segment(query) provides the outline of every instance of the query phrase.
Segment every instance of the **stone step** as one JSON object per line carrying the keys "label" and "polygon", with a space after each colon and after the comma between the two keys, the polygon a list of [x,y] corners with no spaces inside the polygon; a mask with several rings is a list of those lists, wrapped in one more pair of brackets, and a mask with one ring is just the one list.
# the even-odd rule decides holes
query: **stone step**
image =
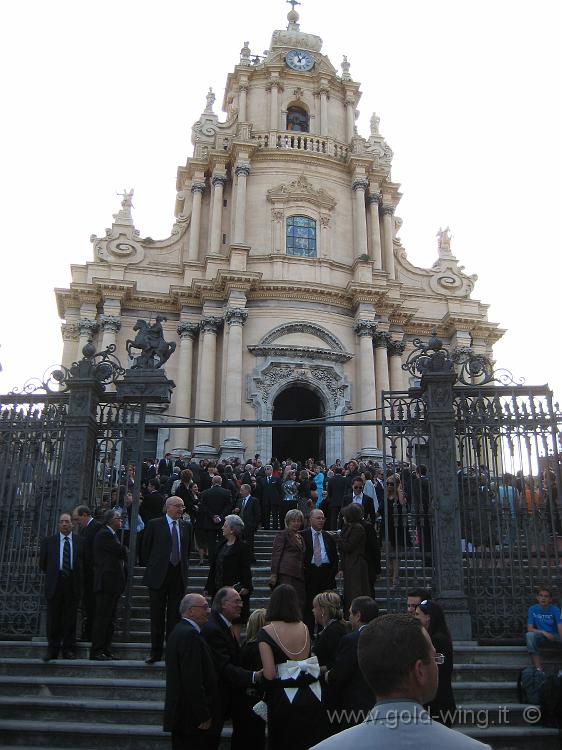
{"label": "stone step", "polygon": [[35,696],[0,696],[0,720],[18,720],[24,724],[30,720],[46,722],[61,722],[62,716],[65,723],[79,722],[86,714],[88,721],[99,725],[131,723],[136,723],[161,728],[163,717],[164,700],[148,700],[123,700],[93,699],[62,697]]}
{"label": "stone step", "polygon": [[170,750],[170,735],[163,732],[160,727],[141,724],[103,724],[80,721],[75,722],[28,720],[24,723],[18,720],[1,719],[0,724],[0,732],[1,742],[6,745],[51,748],[55,743],[59,749],[78,748],[82,750],[96,750],[100,748],[128,750]]}
{"label": "stone step", "polygon": [[8,676],[0,675],[0,694],[6,696],[33,696],[74,698],[78,695],[82,698],[103,699],[117,702],[122,701],[164,700],[165,684],[164,679],[129,679],[90,677],[69,677],[62,674],[53,677],[43,676]]}
{"label": "stone step", "polygon": [[524,727],[514,726],[495,726],[487,728],[467,727],[455,727],[458,731],[490,746],[495,750],[538,750],[560,750],[560,739],[558,730],[537,726],[528,726]]}
{"label": "stone step", "polygon": [[164,661],[158,662],[154,665],[147,666],[143,660],[125,660],[102,662],[91,661],[87,659],[64,660],[60,659],[45,663],[32,658],[0,658],[0,675],[6,676],[13,675],[19,677],[27,675],[55,677],[59,676],[96,678],[105,679],[136,679],[143,680],[147,677],[151,679],[164,679],[165,675]]}

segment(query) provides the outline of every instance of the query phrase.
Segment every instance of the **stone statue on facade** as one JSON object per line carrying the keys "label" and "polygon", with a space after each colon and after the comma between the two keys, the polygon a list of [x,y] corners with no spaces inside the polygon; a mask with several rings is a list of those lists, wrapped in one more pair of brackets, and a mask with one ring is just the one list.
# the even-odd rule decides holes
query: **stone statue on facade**
{"label": "stone statue on facade", "polygon": [[141,354],[136,357],[131,369],[155,369],[163,366],[175,350],[176,346],[176,342],[166,342],[163,333],[162,321],[167,320],[164,316],[157,315],[154,323],[150,324],[143,320],[138,319],[133,329],[137,334],[134,340],[126,340],[126,347],[128,354],[132,357],[131,349],[137,349],[141,350]]}

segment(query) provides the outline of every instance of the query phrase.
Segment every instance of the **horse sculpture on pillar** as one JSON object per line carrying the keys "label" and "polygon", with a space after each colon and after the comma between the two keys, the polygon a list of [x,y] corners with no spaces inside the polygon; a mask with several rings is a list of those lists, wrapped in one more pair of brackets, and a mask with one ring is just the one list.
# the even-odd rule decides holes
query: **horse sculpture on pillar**
{"label": "horse sculpture on pillar", "polygon": [[163,335],[162,321],[166,321],[166,317],[157,315],[154,324],[149,325],[146,321],[138,319],[133,329],[137,333],[135,339],[126,341],[126,348],[130,357],[134,356],[130,349],[137,349],[141,350],[141,354],[136,357],[131,369],[154,369],[162,367],[176,349],[176,342],[166,342]]}

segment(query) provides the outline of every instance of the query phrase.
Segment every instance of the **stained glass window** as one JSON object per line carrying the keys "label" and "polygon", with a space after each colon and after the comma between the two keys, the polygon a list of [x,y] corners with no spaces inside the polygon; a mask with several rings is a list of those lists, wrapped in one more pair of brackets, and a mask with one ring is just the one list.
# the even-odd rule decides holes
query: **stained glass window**
{"label": "stained glass window", "polygon": [[287,255],[303,257],[316,257],[316,222],[308,217],[302,216],[292,216],[287,218],[286,233],[286,249]]}

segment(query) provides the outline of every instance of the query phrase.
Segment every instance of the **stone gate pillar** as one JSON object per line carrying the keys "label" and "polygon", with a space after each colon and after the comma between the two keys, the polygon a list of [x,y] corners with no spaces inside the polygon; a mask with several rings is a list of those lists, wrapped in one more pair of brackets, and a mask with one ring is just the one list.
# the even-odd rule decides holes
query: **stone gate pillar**
{"label": "stone gate pillar", "polygon": [[433,517],[433,555],[436,598],[444,609],[453,639],[470,640],[472,636],[468,601],[464,592],[463,559],[461,545],[460,506],[457,478],[456,451],[453,404],[453,385],[457,378],[450,361],[433,355],[431,363],[422,376],[421,389],[426,400],[429,441],[429,464]]}

